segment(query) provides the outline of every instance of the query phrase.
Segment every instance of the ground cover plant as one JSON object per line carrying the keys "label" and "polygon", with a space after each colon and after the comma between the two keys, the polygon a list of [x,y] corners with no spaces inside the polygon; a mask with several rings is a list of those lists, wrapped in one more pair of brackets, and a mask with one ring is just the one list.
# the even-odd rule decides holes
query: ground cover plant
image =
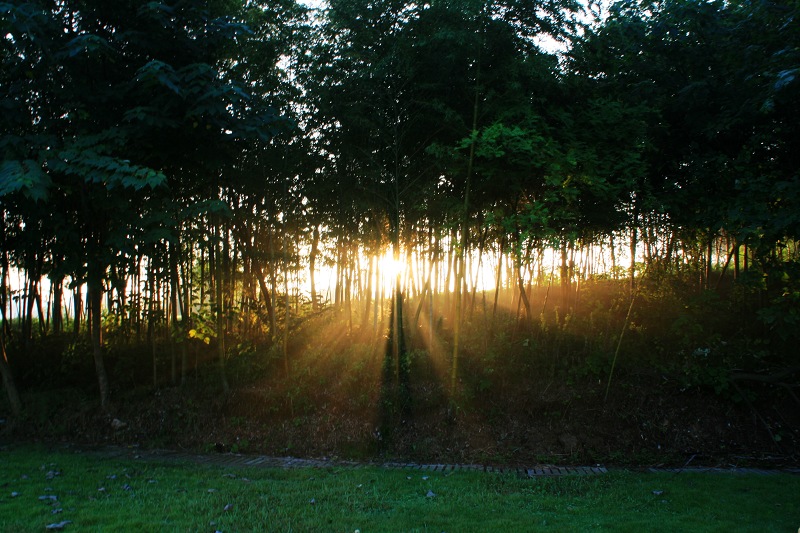
{"label": "ground cover plant", "polygon": [[209,465],[115,459],[39,447],[4,447],[0,453],[0,530],[17,532],[38,531],[57,523],[66,531],[158,530],[163,531],[419,531],[563,531],[567,530],[670,531],[793,531],[800,522],[796,496],[800,488],[800,477],[789,474],[753,475],[722,473],[651,473],[618,471],[602,475],[547,478],[523,478],[510,474],[458,471],[451,473],[365,468],[311,468],[287,469],[231,468]]}

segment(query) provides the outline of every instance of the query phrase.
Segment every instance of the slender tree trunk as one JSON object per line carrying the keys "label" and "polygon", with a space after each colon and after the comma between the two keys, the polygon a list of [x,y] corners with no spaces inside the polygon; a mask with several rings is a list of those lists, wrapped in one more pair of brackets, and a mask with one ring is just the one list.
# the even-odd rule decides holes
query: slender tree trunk
{"label": "slender tree trunk", "polygon": [[[361,301],[364,296],[364,288],[365,283],[361,260],[362,260],[362,250],[360,245],[354,243],[353,248],[354,265],[355,289],[354,300]],[[358,310],[356,310],[356,314],[358,314]],[[299,279],[298,284],[299,286]]]}
{"label": "slender tree trunk", "polygon": [[82,298],[81,282],[77,282],[73,291],[73,312],[74,316],[73,321],[73,334],[76,338],[80,333],[80,324],[83,305]]}
{"label": "slender tree trunk", "polygon": [[376,259],[371,255],[367,256],[369,262],[368,269],[365,292],[364,296],[365,302],[363,308],[361,323],[361,328],[365,327],[368,322],[369,312],[371,308],[372,304],[373,280],[374,270],[374,263]]}
{"label": "slender tree trunk", "polygon": [[489,339],[492,339],[494,335],[494,328],[496,319],[499,296],[501,288],[503,268],[503,264],[505,240],[505,235],[503,233],[499,246],[497,271],[492,311],[489,332]]}
{"label": "slender tree trunk", "polygon": [[456,283],[456,308],[454,320],[454,331],[451,374],[450,379],[450,388],[451,398],[454,395],[457,381],[459,360],[461,319],[462,311],[462,295],[464,278],[465,256],[469,241],[469,227],[468,229],[471,184],[475,155],[480,97],[481,61],[481,51],[479,47],[476,65],[476,73],[474,87],[474,91],[471,137],[465,180],[465,187],[461,226],[461,245],[457,253],[459,262]]}
{"label": "slender tree trunk", "polygon": [[556,268],[555,265],[555,256],[553,259],[553,263],[551,266],[551,270],[548,284],[543,301],[542,308],[540,314],[541,320],[544,320],[544,314],[545,314],[549,297],[550,291],[552,287]]}
{"label": "slender tree trunk", "polygon": [[267,310],[268,316],[268,324],[270,328],[270,335],[273,336],[277,333],[274,330],[275,324],[274,309],[272,303],[272,299],[271,290],[267,287],[265,278],[261,266],[257,260],[252,260],[251,267],[256,278],[257,284],[258,284],[262,302],[263,302]]}
{"label": "slender tree trunk", "polygon": [[35,273],[33,270],[29,270],[27,275],[28,277],[26,285],[26,309],[23,322],[24,331],[23,332],[23,339],[27,347],[33,337],[33,310],[36,298],[37,290],[37,283],[35,277]]}
{"label": "slender tree trunk", "polygon": [[171,355],[171,381],[174,386],[178,381],[177,370],[177,353],[175,343],[175,333],[177,333],[179,325],[178,320],[178,292],[179,288],[178,267],[179,253],[176,249],[176,244],[169,244],[168,250],[169,254],[170,280],[170,297],[169,301],[171,318],[171,326],[167,330],[169,338],[170,351]]}
{"label": "slender tree trunk", "polygon": [[379,261],[379,256],[375,255],[375,281],[376,285],[375,292],[375,298],[373,310],[373,331],[377,333],[378,324],[379,308],[382,310],[384,284],[381,277],[383,274]]}
{"label": "slender tree trunk", "polygon": [[632,298],[634,293],[635,285],[635,269],[636,259],[637,237],[637,215],[635,209],[631,228],[630,247],[630,252],[631,258],[630,258],[629,281],[629,292]]}
{"label": "slender tree trunk", "polygon": [[[401,348],[401,342],[402,314],[401,316],[402,301],[401,274],[399,270],[395,273],[394,288],[394,292],[392,300],[393,309],[391,314],[392,322],[392,329],[390,333],[392,338],[392,359],[394,366],[395,383],[399,383],[401,359],[403,355]],[[399,261],[399,242],[396,241],[400,237],[396,237],[393,246],[393,259],[397,265]]]}
{"label": "slender tree trunk", "polygon": [[142,324],[142,293],[141,291],[142,255],[138,254],[136,258],[134,268],[133,291],[130,298],[131,305],[130,306],[131,319],[135,332],[136,343],[141,342]]}
{"label": "slender tree trunk", "polygon": [[[20,416],[22,412],[22,405],[16,384],[9,364],[5,347],[5,336],[4,332],[0,331],[0,349],[2,349],[2,357],[0,357],[0,373],[2,376],[3,385],[5,389],[12,415],[16,417]],[[5,327],[5,318],[3,321]]]}
{"label": "slender tree trunk", "polygon": [[6,244],[6,216],[5,209],[0,208],[0,318],[2,321],[2,329],[0,329],[0,335],[10,335],[10,328],[9,319],[12,315],[11,304],[11,299],[9,298],[10,282],[10,263],[8,251],[8,247]]}
{"label": "slender tree trunk", "polygon": [[709,230],[709,236],[706,245],[705,259],[704,288],[709,290],[713,264],[713,246],[714,236]]}
{"label": "slender tree trunk", "polygon": [[613,233],[610,237],[610,242],[609,247],[611,262],[611,268],[612,277],[615,281],[618,279],[617,272],[616,251],[615,248],[615,241]]}
{"label": "slender tree trunk", "polygon": [[727,255],[727,257],[716,283],[714,289],[717,290],[724,278],[726,272],[733,256],[734,256],[736,248],[736,244],[734,243]]}
{"label": "slender tree trunk", "polygon": [[569,295],[571,282],[568,264],[568,257],[567,244],[566,240],[562,240],[560,248],[561,256],[560,279],[561,285],[561,298],[562,306],[565,310],[569,308]]}
{"label": "slender tree trunk", "polygon": [[[288,228],[284,219],[283,238],[283,258],[284,280],[285,306],[283,345],[283,355],[285,376],[289,377],[290,372],[289,349],[288,351],[290,328],[290,303],[288,286],[289,270],[288,245]],[[284,194],[288,196],[288,190],[285,189]]]}
{"label": "slender tree trunk", "polygon": [[334,306],[337,313],[339,313],[342,300],[342,295],[343,257],[341,241],[342,236],[337,237],[336,248],[336,256],[335,275],[336,281],[334,291]]}
{"label": "slender tree trunk", "polygon": [[345,312],[346,310],[348,325],[348,332],[352,332],[352,303],[351,299],[353,275],[355,270],[354,265],[354,254],[352,250],[352,243],[346,247],[346,252],[345,259],[346,263],[345,267],[344,300]]}
{"label": "slender tree trunk", "polygon": [[0,330],[0,334],[11,335],[11,328],[9,322],[9,317],[12,316],[11,301],[9,297],[9,290],[10,284],[8,278],[8,273],[6,269],[6,265],[4,265],[3,271],[0,275],[3,278],[0,281],[0,319],[2,319],[2,329]]}
{"label": "slender tree trunk", "polygon": [[270,226],[269,231],[268,244],[270,256],[270,291],[267,296],[270,300],[270,304],[267,311],[272,310],[269,314],[270,322],[270,331],[273,338],[277,340],[277,278],[276,269],[277,267],[275,257],[273,234],[272,228]]}
{"label": "slender tree trunk", "polygon": [[743,272],[747,272],[749,268],[749,248],[747,244],[744,245],[743,256]]}
{"label": "slender tree trunk", "polygon": [[472,286],[470,303],[469,320],[472,321],[475,306],[476,294],[482,263],[484,253],[487,230],[483,230],[479,239],[478,252],[478,262],[474,274],[472,277]]}
{"label": "slender tree trunk", "polygon": [[38,274],[36,287],[35,299],[38,318],[40,338],[45,336],[47,327],[46,318],[43,308],[43,304],[41,290],[41,277],[42,267],[40,266],[37,273]]}
{"label": "slender tree trunk", "polygon": [[109,407],[110,391],[109,382],[104,362],[103,353],[101,323],[101,310],[103,291],[101,274],[98,265],[94,267],[95,272],[91,273],[88,282],[88,294],[91,316],[91,338],[92,350],[98,382],[100,397],[101,408],[106,411]]}
{"label": "slender tree trunk", "polygon": [[530,303],[525,285],[525,284],[521,254],[517,252],[516,256],[517,260],[517,265],[516,269],[517,275],[517,281],[520,300],[525,309],[526,316],[528,323],[533,324],[534,317],[533,317]]}
{"label": "slender tree trunk", "polygon": [[[212,249],[214,254],[211,260],[212,264],[214,291],[215,303],[211,306],[216,308],[217,347],[220,378],[223,393],[227,395],[230,391],[230,387],[227,379],[226,366],[226,327],[225,314],[226,310],[223,296],[224,278],[224,259],[218,242],[215,243]],[[217,226],[216,233],[219,239],[226,239],[222,227]]]}
{"label": "slender tree trunk", "polygon": [[[405,294],[403,295],[411,301],[416,295],[417,287],[413,273],[413,244],[411,238],[408,238],[406,245],[406,252],[404,270],[401,275],[404,280],[403,286]],[[396,265],[399,269],[401,263],[397,262]]]}
{"label": "slender tree trunk", "polygon": [[[294,281],[292,290],[294,302],[294,312],[297,317],[300,313],[300,307],[301,303],[300,292],[300,276],[299,259],[297,259],[294,267],[290,269],[294,275]],[[295,238],[294,240],[295,246],[292,254],[298,254],[301,248],[300,239],[300,232],[295,229],[294,234]]]}
{"label": "slender tree trunk", "polygon": [[653,256],[653,251],[655,238],[653,224],[653,220],[643,220],[642,236],[644,240],[645,250],[645,268],[649,270],[649,267],[652,262]]}
{"label": "slender tree trunk", "polygon": [[183,285],[183,304],[181,309],[182,315],[181,368],[181,378],[180,382],[182,386],[186,385],[188,368],[188,349],[187,344],[188,334],[191,328],[192,304],[192,300],[191,289],[193,280],[191,274],[193,262],[193,255],[192,248],[190,245],[187,249],[187,257],[181,262],[181,266]]}
{"label": "slender tree trunk", "polygon": [[418,326],[422,309],[426,296],[431,290],[431,280],[434,264],[436,261],[436,253],[433,249],[430,263],[427,267],[427,276],[422,289],[414,319],[413,326],[413,330],[416,331]]}
{"label": "slender tree trunk", "polygon": [[[517,265],[519,264],[518,255],[522,251],[515,249],[509,250],[509,256],[506,261],[507,265],[507,271],[508,289],[511,299],[509,308],[513,309],[518,303],[518,282]],[[517,247],[520,239],[518,227],[516,229],[513,242]]]}
{"label": "slender tree trunk", "polygon": [[453,253],[456,240],[456,235],[453,229],[450,233],[448,241],[447,264],[444,285],[444,306],[443,313],[450,313],[450,288],[453,270],[454,255]]}
{"label": "slender tree trunk", "polygon": [[315,280],[316,261],[318,253],[318,249],[320,237],[319,230],[319,225],[317,225],[313,228],[312,235],[312,240],[309,258],[309,272],[310,288],[312,304],[312,310],[316,312],[318,309],[318,301]]}
{"label": "slender tree trunk", "polygon": [[149,290],[149,299],[147,317],[147,330],[146,337],[151,349],[152,375],[154,388],[158,388],[158,367],[156,341],[157,342],[155,329],[156,329],[157,292],[156,287],[156,276],[152,266],[152,257],[148,262],[148,270],[147,283]]}
{"label": "slender tree trunk", "polygon": [[52,306],[52,332],[54,335],[58,335],[62,332],[63,326],[63,313],[62,309],[63,287],[63,277],[59,277],[51,282],[53,295]]}

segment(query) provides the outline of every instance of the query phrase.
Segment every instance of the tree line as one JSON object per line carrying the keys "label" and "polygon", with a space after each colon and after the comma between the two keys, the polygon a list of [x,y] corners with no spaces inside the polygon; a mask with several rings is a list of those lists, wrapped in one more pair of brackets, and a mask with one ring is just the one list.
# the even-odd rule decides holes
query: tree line
{"label": "tree line", "polygon": [[[591,256],[610,253],[610,276],[626,279],[631,295],[639,275],[690,274],[699,290],[716,289],[725,272],[750,288],[764,319],[788,343],[798,320],[798,237],[800,226],[798,156],[800,40],[795,3],[676,0],[586,6],[572,0],[441,0],[417,3],[398,0],[331,0],[317,10],[291,0],[272,2],[221,0],[120,1],[40,0],[0,2],[0,153],[0,243],[3,379],[13,410],[21,409],[5,348],[25,351],[37,337],[66,334],[88,336],[103,408],[109,403],[109,382],[104,363],[104,335],[114,334],[130,342],[171,342],[171,382],[186,381],[190,340],[216,350],[222,388],[228,389],[224,363],[239,340],[282,344],[285,369],[289,372],[288,340],[293,321],[327,307],[346,309],[349,322],[377,324],[378,313],[389,313],[393,360],[402,358],[403,301],[413,296],[412,317],[419,322],[421,311],[447,316],[451,330],[453,387],[458,373],[459,331],[476,300],[477,273],[492,256],[497,286],[482,297],[495,307],[503,288],[531,324],[540,314],[530,300],[531,284],[558,282],[567,308],[581,281],[593,276]],[[392,291],[385,291],[378,282],[386,249],[400,264]],[[323,264],[334,270],[336,287],[327,302],[314,276]],[[548,270],[543,258],[548,249],[559,259]],[[12,284],[12,272],[21,272],[22,286]],[[64,309],[66,293],[72,294],[73,309]]]}

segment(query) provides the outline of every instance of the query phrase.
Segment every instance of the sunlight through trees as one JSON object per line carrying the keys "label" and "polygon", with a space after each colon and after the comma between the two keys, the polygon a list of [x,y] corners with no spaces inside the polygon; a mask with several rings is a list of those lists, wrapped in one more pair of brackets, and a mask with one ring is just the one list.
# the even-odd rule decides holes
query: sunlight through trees
{"label": "sunlight through trees", "polygon": [[[280,351],[284,376],[295,372],[293,338],[304,325],[326,313],[337,316],[338,334],[368,334],[386,342],[384,379],[394,382],[391,417],[401,417],[411,351],[427,350],[455,396],[464,370],[459,367],[465,329],[520,338],[566,330],[585,313],[587,339],[617,335],[638,282],[648,284],[646,302],[724,292],[736,312],[746,313],[766,346],[758,358],[735,364],[768,373],[797,364],[786,355],[799,339],[800,183],[797,144],[800,123],[798,7],[781,4],[684,0],[615,4],[597,21],[573,0],[448,0],[417,3],[398,0],[331,0],[317,10],[295,1],[0,1],[0,232],[2,377],[13,412],[21,411],[14,375],[36,343],[57,337],[93,360],[100,403],[105,408],[112,397],[106,360],[108,345],[144,346],[153,386],[185,383],[196,366],[215,359],[221,390],[229,390],[227,363],[255,347]],[[540,48],[543,39],[564,43],[558,54]],[[613,309],[617,323],[600,325],[600,316]]]}

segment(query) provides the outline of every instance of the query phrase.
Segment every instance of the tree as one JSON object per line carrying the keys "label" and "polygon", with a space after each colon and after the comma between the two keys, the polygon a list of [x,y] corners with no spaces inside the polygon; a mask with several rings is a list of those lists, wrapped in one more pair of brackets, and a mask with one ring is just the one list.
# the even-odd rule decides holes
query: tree
{"label": "tree", "polygon": [[[656,229],[666,236],[665,263],[690,262],[700,289],[715,289],[732,258],[738,272],[740,248],[744,247],[745,264],[758,273],[741,278],[740,291],[757,295],[752,307],[757,308],[770,301],[758,314],[777,335],[776,352],[790,337],[780,332],[792,331],[799,318],[789,310],[797,303],[797,270],[785,244],[798,238],[798,159],[788,140],[797,134],[797,45],[796,6],[765,3],[674,0],[646,3],[618,2],[611,7],[609,17],[575,50],[573,68],[589,80],[604,98],[621,103],[632,116],[625,124],[641,123],[637,136],[643,140],[631,187],[628,208],[632,252],[636,244],[637,228],[649,251],[649,240]],[[723,239],[729,251],[716,252],[726,259],[716,282],[712,280],[715,242]]]}
{"label": "tree", "polygon": [[[87,1],[79,2],[35,2],[0,5],[4,20],[4,73],[8,78],[1,101],[12,117],[2,134],[3,184],[0,195],[14,202],[39,202],[43,210],[21,213],[27,227],[45,223],[42,213],[56,211],[64,218],[46,229],[54,238],[54,254],[72,267],[71,279],[87,281],[92,345],[103,409],[108,406],[109,388],[102,355],[101,319],[102,297],[110,268],[134,254],[137,248],[176,242],[175,198],[191,198],[195,201],[215,200],[222,171],[246,142],[270,139],[279,128],[279,119],[260,96],[249,93],[245,80],[235,78],[227,68],[232,44],[247,37],[249,30],[240,22],[241,7],[233,2],[114,3]],[[70,230],[61,230],[61,221],[69,221]]]}

